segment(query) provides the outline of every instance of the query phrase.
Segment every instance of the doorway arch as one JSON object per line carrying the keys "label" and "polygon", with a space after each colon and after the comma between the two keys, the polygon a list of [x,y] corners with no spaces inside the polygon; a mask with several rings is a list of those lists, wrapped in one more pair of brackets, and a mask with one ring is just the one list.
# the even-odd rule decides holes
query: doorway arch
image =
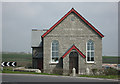
{"label": "doorway arch", "polygon": [[69,69],[70,73],[72,73],[72,69],[75,68],[76,69],[76,73],[78,73],[78,54],[79,56],[78,52],[74,51],[72,51],[71,53],[70,51],[69,58]]}

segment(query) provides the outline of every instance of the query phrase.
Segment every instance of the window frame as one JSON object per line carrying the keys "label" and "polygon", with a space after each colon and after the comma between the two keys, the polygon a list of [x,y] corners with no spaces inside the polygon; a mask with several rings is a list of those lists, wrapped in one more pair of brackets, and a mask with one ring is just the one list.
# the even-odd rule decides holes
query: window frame
{"label": "window frame", "polygon": [[[51,43],[51,56],[50,63],[56,63],[54,64],[59,63],[59,44],[58,40],[53,40]],[[52,52],[53,52],[52,48],[53,44],[52,46],[53,41],[57,41],[58,43],[58,62],[53,62],[52,60],[53,56],[52,58]]]}
{"label": "window frame", "polygon": [[[95,41],[91,40],[93,43],[94,50],[89,50],[88,49],[88,42],[90,41],[89,39],[86,43],[86,62],[89,63],[95,63],[95,47],[94,42]],[[88,51],[89,51],[90,55],[90,60],[91,58],[91,52],[94,52],[94,61],[88,61]]]}

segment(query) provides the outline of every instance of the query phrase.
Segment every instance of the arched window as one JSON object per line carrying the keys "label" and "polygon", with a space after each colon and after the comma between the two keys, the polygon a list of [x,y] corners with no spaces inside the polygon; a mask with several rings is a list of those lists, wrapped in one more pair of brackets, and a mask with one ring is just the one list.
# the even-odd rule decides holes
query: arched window
{"label": "arched window", "polygon": [[94,42],[91,40],[90,39],[87,43],[87,62],[94,62]]}
{"label": "arched window", "polygon": [[56,40],[55,39],[52,43],[52,62],[58,63],[59,55],[59,42]]}

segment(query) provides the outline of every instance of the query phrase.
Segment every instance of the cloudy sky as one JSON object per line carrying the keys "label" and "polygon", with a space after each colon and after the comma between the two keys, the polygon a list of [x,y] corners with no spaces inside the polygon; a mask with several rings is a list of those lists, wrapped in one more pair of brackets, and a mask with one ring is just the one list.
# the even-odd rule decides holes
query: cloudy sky
{"label": "cloudy sky", "polygon": [[31,52],[31,32],[32,28],[43,29],[49,28],[54,24],[64,15],[73,7],[74,8],[84,17],[92,24],[102,33],[106,36],[103,39],[103,55],[107,55],[109,56],[116,55],[117,57],[118,49],[118,3],[112,2],[73,2],[69,3],[67,2],[61,3],[63,2],[3,2],[2,5],[2,48],[4,52]]}

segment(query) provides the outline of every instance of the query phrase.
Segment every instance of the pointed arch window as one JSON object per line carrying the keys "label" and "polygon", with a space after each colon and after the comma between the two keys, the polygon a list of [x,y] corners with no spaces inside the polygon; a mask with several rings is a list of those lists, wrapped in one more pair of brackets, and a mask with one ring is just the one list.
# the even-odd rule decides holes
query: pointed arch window
{"label": "pointed arch window", "polygon": [[91,40],[90,39],[87,43],[87,58],[86,59],[88,63],[94,63],[94,42]]}
{"label": "pointed arch window", "polygon": [[56,40],[55,39],[52,43],[52,55],[51,62],[56,63],[58,63],[59,55],[59,42]]}

